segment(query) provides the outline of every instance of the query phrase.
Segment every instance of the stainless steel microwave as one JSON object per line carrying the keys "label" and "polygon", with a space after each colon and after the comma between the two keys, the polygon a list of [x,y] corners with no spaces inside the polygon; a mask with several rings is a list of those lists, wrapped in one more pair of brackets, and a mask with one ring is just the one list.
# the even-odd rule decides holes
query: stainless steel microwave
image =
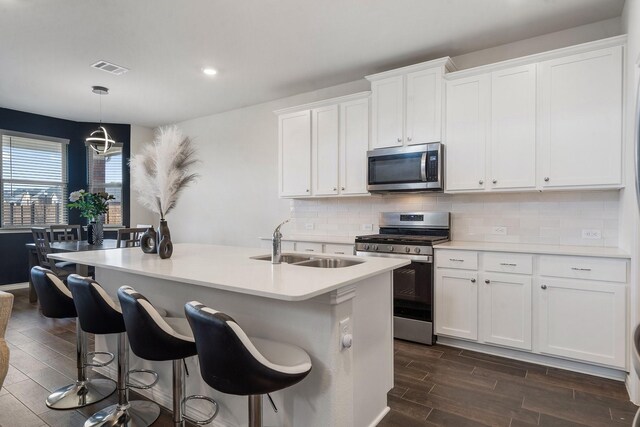
{"label": "stainless steel microwave", "polygon": [[369,192],[406,192],[429,191],[443,191],[444,187],[443,173],[444,167],[443,159],[444,147],[440,142],[402,147],[378,149],[367,151],[368,173],[368,183],[367,188]]}

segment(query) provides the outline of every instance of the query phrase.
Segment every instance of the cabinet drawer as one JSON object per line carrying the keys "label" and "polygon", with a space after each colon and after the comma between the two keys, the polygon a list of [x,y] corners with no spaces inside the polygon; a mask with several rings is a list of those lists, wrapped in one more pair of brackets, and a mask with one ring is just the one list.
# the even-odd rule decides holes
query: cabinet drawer
{"label": "cabinet drawer", "polygon": [[476,270],[478,265],[478,255],[476,251],[440,250],[436,250],[436,267],[472,270]]}
{"label": "cabinet drawer", "polygon": [[533,270],[532,256],[527,254],[516,254],[494,253],[486,253],[483,255],[484,267],[484,271],[493,272],[499,272],[521,274],[532,274]]}
{"label": "cabinet drawer", "polygon": [[303,242],[296,242],[295,249],[296,247],[296,251],[303,252],[309,252],[322,253],[323,251],[323,244],[321,243]]}
{"label": "cabinet drawer", "polygon": [[329,254],[348,255],[353,255],[354,249],[354,245],[331,244],[325,244],[324,252]]}
{"label": "cabinet drawer", "polygon": [[583,257],[553,256],[540,256],[540,275],[547,276],[584,279],[626,283],[627,279],[627,269],[626,260],[618,259]]}

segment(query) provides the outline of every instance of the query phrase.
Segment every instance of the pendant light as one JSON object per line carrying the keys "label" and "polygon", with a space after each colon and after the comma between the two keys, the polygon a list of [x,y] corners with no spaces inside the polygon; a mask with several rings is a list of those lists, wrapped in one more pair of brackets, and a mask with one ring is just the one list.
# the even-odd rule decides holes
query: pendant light
{"label": "pendant light", "polygon": [[92,92],[100,96],[100,123],[98,129],[94,130],[86,139],[86,144],[97,153],[102,155],[106,155],[111,147],[115,144],[115,141],[111,138],[106,129],[102,124],[101,120],[102,118],[102,95],[108,95],[109,88],[100,86],[92,86]]}

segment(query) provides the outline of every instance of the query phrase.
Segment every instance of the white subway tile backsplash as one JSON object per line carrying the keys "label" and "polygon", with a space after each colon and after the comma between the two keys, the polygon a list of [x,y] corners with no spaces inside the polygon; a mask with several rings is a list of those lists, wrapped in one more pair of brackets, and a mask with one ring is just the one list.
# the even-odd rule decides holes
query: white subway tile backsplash
{"label": "white subway tile backsplash", "polygon": [[[433,194],[413,194],[347,198],[325,198],[309,200],[291,200],[292,217],[300,219],[293,224],[294,233],[300,235],[311,234],[315,235],[354,236],[370,233],[362,231],[362,224],[373,224],[373,234],[378,231],[378,213],[389,211],[449,211],[452,215],[452,239],[457,240],[497,242],[555,244],[592,246],[618,246],[618,224],[619,198],[617,191],[592,191],[588,192],[545,192],[455,195]],[[602,239],[582,239],[582,229],[602,229]],[[507,227],[507,235],[492,235],[493,227]],[[316,223],[315,230],[305,230],[304,223]]]}

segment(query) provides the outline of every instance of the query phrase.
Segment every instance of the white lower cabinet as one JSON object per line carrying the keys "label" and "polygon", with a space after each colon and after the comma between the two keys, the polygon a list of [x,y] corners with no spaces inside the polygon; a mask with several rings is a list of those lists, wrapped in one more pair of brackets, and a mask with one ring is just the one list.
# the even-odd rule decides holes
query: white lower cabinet
{"label": "white lower cabinet", "polygon": [[532,315],[531,292],[532,280],[530,276],[493,273],[484,273],[480,284],[482,337],[484,342],[528,350],[532,350]]}
{"label": "white lower cabinet", "polygon": [[537,291],[538,311],[539,346],[542,353],[560,356],[623,368],[625,367],[626,330],[625,326],[626,288],[625,284],[618,284],[594,281],[547,278],[542,277]]}
{"label": "white lower cabinet", "polygon": [[[463,339],[471,341],[621,369],[626,369],[626,352],[627,330],[626,325],[627,261],[623,259],[522,254],[435,249],[435,330],[437,335]],[[477,259],[477,267],[472,270],[462,262],[455,263],[450,259]]]}
{"label": "white lower cabinet", "polygon": [[474,271],[440,269],[436,270],[435,321],[436,334],[440,334],[474,340],[478,339],[478,274]]}

